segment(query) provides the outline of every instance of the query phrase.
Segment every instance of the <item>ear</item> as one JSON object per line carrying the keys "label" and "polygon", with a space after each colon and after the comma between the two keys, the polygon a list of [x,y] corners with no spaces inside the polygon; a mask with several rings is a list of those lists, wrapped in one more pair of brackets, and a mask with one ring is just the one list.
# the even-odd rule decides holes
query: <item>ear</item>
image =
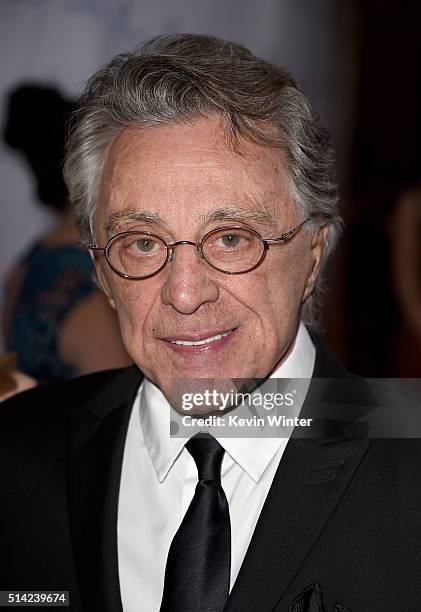
{"label": "ear", "polygon": [[104,271],[102,263],[93,251],[89,251],[94,266],[95,274],[95,278],[96,282],[99,287],[105,294],[111,307],[116,311],[116,305],[111,293],[111,289]]}
{"label": "ear", "polygon": [[328,225],[324,225],[316,230],[312,238],[311,249],[313,263],[312,264],[306,284],[303,301],[307,299],[312,292],[320,272],[320,269],[323,253],[326,246],[326,242],[329,228]]}

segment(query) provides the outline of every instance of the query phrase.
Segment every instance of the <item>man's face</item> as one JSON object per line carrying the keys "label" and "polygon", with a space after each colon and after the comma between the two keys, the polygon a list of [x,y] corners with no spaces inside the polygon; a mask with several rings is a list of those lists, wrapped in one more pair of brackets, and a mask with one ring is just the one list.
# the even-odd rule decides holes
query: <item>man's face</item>
{"label": "man's face", "polygon": [[[246,274],[230,275],[215,270],[199,257],[194,245],[175,246],[174,258],[156,275],[144,280],[127,280],[112,272],[102,254],[96,260],[98,277],[119,317],[123,339],[128,352],[144,373],[171,399],[172,380],[183,378],[241,378],[264,377],[286,358],[296,333],[301,303],[311,289],[311,281],[316,275],[321,253],[321,236],[314,238],[305,226],[290,242],[271,246],[260,266]],[[298,224],[301,220],[287,192],[286,177],[278,150],[242,140],[240,155],[227,146],[224,129],[216,117],[194,121],[189,125],[131,129],[123,132],[114,140],[107,158],[100,185],[96,223],[98,244],[104,245],[110,235],[134,228],[140,228],[160,236],[168,243],[184,240],[198,242],[210,230],[224,226],[239,226],[253,228],[265,238],[274,238]]]}

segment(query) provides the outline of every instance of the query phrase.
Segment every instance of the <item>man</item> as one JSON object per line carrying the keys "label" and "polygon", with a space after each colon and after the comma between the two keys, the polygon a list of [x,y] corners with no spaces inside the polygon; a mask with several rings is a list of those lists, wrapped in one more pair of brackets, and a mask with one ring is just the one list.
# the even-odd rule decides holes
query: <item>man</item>
{"label": "man", "polygon": [[[289,74],[254,56],[241,46],[204,36],[180,35],[154,39],[131,54],[119,56],[92,77],[84,93],[69,144],[65,173],[83,242],[91,249],[98,281],[119,317],[124,345],[138,367],[97,374],[22,395],[4,406],[2,433],[2,558],[1,590],[69,590],[72,609],[99,612],[187,610],[231,611],[418,610],[421,599],[419,576],[419,445],[354,437],[340,419],[340,410],[351,402],[360,417],[371,401],[364,382],[347,386],[332,384],[326,402],[334,403],[339,416],[323,428],[313,428],[310,439],[260,438],[169,437],[168,413],[180,409],[176,380],[347,378],[346,372],[303,325],[314,325],[320,293],[320,272],[340,230],[332,148],[328,137]],[[311,385],[301,414],[322,402]]]}

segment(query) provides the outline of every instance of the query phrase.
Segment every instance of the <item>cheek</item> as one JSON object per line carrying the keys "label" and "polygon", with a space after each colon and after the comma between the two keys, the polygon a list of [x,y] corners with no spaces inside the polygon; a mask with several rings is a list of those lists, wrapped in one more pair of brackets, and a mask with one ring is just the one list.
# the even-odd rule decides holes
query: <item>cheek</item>
{"label": "cheek", "polygon": [[279,323],[280,314],[283,309],[281,304],[283,293],[280,289],[279,279],[273,274],[268,274],[265,270],[257,269],[247,275],[237,277],[228,290],[231,299],[227,305],[231,311],[238,311],[241,315],[238,320],[250,351],[254,346],[254,350],[261,358],[266,350],[271,350],[274,343],[276,344],[278,340],[277,324]]}
{"label": "cheek", "polygon": [[119,279],[111,285],[112,296],[115,303],[120,325],[121,331],[126,345],[130,345],[136,337],[137,344],[139,341],[139,336],[142,337],[144,333],[144,329],[150,312],[153,307],[153,297],[150,291],[146,290],[135,281],[130,281],[123,279]]}
{"label": "cheek", "polygon": [[273,266],[267,273],[257,274],[247,289],[246,295],[254,297],[249,297],[248,303],[259,321],[267,342],[273,341],[277,342],[281,336],[288,335],[291,329],[295,327],[305,285],[304,275],[290,266],[284,265]]}

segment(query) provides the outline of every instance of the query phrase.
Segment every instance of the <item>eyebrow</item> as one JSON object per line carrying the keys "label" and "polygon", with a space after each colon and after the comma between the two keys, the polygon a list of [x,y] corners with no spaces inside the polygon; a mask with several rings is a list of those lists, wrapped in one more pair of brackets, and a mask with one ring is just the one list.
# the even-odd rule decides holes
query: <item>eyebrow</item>
{"label": "eyebrow", "polygon": [[244,208],[237,206],[224,206],[205,215],[201,218],[204,224],[212,223],[216,221],[237,221],[249,224],[256,224],[261,226],[270,227],[275,226],[276,222],[271,213],[267,210],[260,208]]}
{"label": "eyebrow", "polygon": [[105,225],[105,230],[108,237],[123,223],[129,221],[139,223],[146,223],[156,225],[163,225],[165,222],[161,216],[155,213],[148,211],[140,211],[134,209],[123,212],[118,212],[110,214],[107,219]]}

